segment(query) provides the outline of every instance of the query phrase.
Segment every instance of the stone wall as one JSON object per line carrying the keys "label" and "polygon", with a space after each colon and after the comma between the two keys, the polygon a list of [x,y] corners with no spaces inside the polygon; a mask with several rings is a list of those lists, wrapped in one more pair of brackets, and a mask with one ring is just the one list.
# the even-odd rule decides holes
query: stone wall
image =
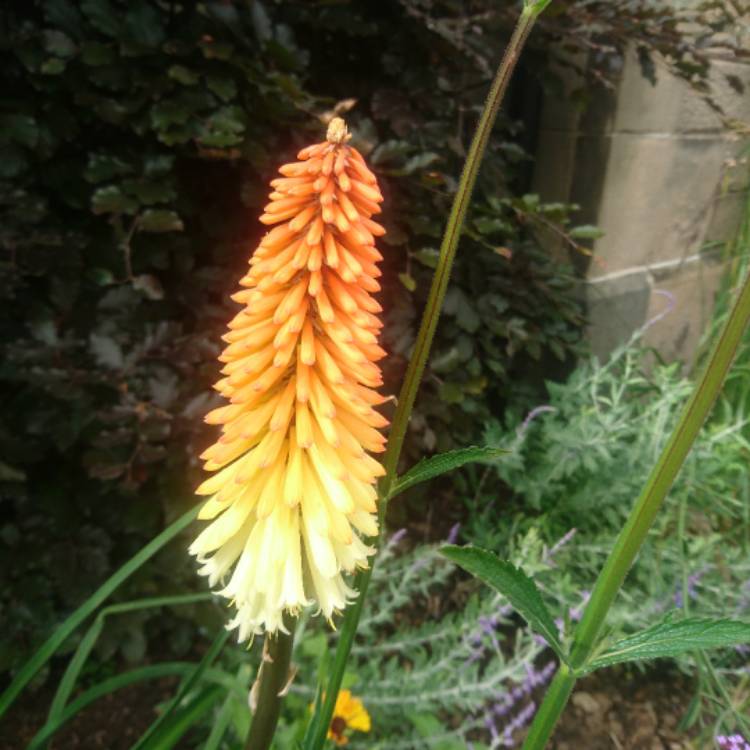
{"label": "stone wall", "polygon": [[[635,54],[627,55],[615,90],[601,90],[583,112],[567,101],[550,98],[544,102],[534,178],[535,189],[544,199],[569,201],[582,206],[576,222],[598,225],[606,235],[593,243],[593,258],[574,258],[586,279],[585,292],[590,318],[590,342],[595,353],[603,357],[662,312],[669,312],[652,323],[645,335],[646,343],[656,346],[666,358],[690,362],[710,314],[724,266],[722,259],[725,241],[734,237],[747,204],[748,186],[747,144],[685,81],[674,76],[664,64],[658,65],[656,85],[644,78]],[[729,118],[750,124],[750,65],[731,60],[716,61],[711,74],[712,94]],[[745,85],[745,94],[738,93],[726,79],[731,74]]]}

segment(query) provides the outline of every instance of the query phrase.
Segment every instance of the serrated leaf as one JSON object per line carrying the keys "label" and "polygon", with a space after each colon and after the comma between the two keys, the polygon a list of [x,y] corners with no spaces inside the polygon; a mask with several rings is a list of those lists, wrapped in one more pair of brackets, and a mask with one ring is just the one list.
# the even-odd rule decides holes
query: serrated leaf
{"label": "serrated leaf", "polygon": [[561,659],[566,660],[553,618],[546,606],[534,581],[521,570],[507,561],[502,560],[490,551],[470,546],[462,547],[450,545],[441,548],[441,553],[471,574],[504,595],[517,612],[526,620],[531,628],[544,638]]}
{"label": "serrated leaf", "polygon": [[750,623],[727,619],[717,620],[706,618],[691,618],[678,621],[668,619],[627,638],[618,641],[603,653],[586,665],[585,671],[590,672],[603,667],[625,662],[662,658],[671,658],[690,651],[712,648],[728,647],[750,642]]}
{"label": "serrated leaf", "polygon": [[414,485],[423,482],[469,463],[486,461],[498,458],[510,451],[492,447],[483,447],[473,446],[467,448],[451,451],[433,456],[422,460],[400,477],[397,478],[389,495],[389,499],[394,497]]}

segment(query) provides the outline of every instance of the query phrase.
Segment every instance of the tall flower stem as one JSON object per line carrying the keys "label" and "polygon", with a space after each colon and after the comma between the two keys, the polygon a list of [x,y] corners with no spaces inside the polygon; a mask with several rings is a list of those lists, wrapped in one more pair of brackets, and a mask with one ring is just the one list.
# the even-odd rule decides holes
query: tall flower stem
{"label": "tall flower stem", "polygon": [[[399,396],[384,459],[385,474],[379,488],[379,505],[381,521],[387,501],[397,476],[397,467],[412,410],[426,364],[446,292],[457,247],[481,162],[499,109],[518,58],[535,21],[550,0],[527,0],[491,86],[466,159],[440,248],[439,259],[417,337]],[[357,601],[346,610],[322,703],[309,725],[303,745],[306,750],[319,750],[324,743],[342,681],[344,671],[354,639],[374,564],[374,559],[368,569],[359,572],[354,582],[358,595]]]}
{"label": "tall flower stem", "polygon": [[704,371],[681,415],[679,421],[662,452],[630,514],[598,578],[582,619],[575,632],[569,663],[570,669],[561,669],[553,681],[537,714],[523,746],[524,750],[539,750],[545,747],[564,708],[576,680],[576,673],[585,666],[595,647],[607,614],[632,564],[644,542],[651,526],[677,474],[684,462],[719,393],[750,319],[750,272],[746,277]]}
{"label": "tall flower stem", "polygon": [[296,618],[285,617],[285,625],[289,632],[285,633],[279,632],[273,635],[267,635],[264,643],[263,656],[258,676],[257,695],[257,706],[253,716],[246,744],[246,750],[263,750],[270,747],[279,717],[283,692],[288,681]]}

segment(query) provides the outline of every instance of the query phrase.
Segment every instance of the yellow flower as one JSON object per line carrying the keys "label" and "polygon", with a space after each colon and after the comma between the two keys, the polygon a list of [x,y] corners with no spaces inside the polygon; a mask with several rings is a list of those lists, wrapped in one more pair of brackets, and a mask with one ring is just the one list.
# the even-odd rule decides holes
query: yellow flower
{"label": "yellow flower", "polygon": [[223,378],[214,386],[230,403],[207,414],[206,422],[223,425],[221,438],[202,454],[207,471],[217,472],[200,486],[196,493],[210,496],[198,518],[211,521],[190,547],[211,587],[223,582],[219,593],[233,602],[237,613],[227,627],[238,628],[240,642],[255,633],[283,630],[282,615],[313,603],[329,619],[355,595],[341,575],[365,566],[372,551],[359,537],[377,534],[375,481],[385,472],[367,452],[384,451],[385,438],[377,431],[388,423],[374,408],[385,400],[373,389],[383,383],[377,361],[386,354],[377,344],[381,307],[370,294],[379,290],[377,262],[383,259],[374,242],[385,230],[371,218],[382,200],[376,179],[357,150],[347,144],[349,138],[344,121],[337,118],[330,124],[326,141],[301,150],[297,162],[281,166],[261,222],[276,226],[263,237],[240,284],[243,288],[231,298],[245,306],[230,323],[221,357]]}
{"label": "yellow flower", "polygon": [[366,733],[371,730],[371,719],[361,700],[352,696],[350,690],[341,690],[338,694],[330,727],[327,735],[328,739],[332,739],[337,745],[344,745],[348,743],[348,738],[345,733],[348,730],[358,731]]}

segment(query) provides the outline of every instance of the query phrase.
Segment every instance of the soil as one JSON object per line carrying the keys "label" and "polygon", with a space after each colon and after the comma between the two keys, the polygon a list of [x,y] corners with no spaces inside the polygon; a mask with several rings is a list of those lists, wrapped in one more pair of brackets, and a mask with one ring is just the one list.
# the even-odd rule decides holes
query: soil
{"label": "soil", "polygon": [[[700,746],[695,744],[685,732],[677,729],[692,697],[690,682],[665,664],[663,670],[657,666],[645,674],[615,669],[580,680],[551,745],[551,750],[699,750]],[[176,685],[175,679],[169,678],[125,689],[103,698],[78,715],[50,744],[50,750],[127,750],[155,718],[154,707],[172,695]],[[37,694],[23,696],[0,730],[0,750],[23,750],[42,723],[53,693],[42,690]]]}
{"label": "soil", "polygon": [[690,738],[691,733],[677,729],[694,694],[691,683],[667,664],[660,669],[658,663],[646,674],[611,669],[584,679],[579,682],[558,728],[552,746],[553,750],[695,750],[701,747]]}
{"label": "soil", "polygon": [[[128,750],[155,719],[154,707],[171,697],[177,685],[177,678],[166,678],[127,687],[103,697],[78,714],[48,745],[49,750]],[[43,723],[54,692],[45,688],[34,694],[27,692],[12,709],[0,729],[0,750],[24,750]]]}

